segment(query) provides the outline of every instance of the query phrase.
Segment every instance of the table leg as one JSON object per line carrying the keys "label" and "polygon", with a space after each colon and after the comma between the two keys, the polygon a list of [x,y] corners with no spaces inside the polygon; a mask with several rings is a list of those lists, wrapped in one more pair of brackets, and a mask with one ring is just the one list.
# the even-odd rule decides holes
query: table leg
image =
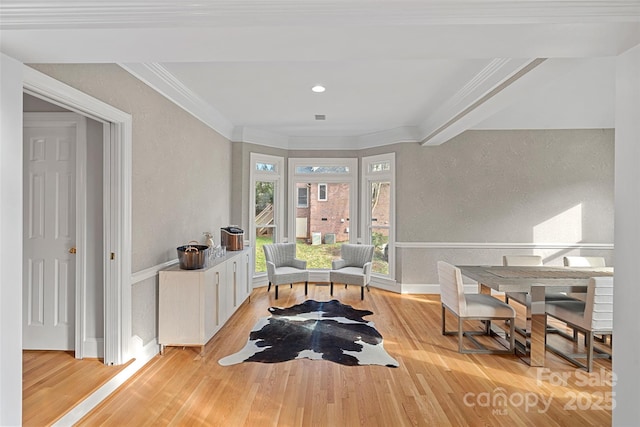
{"label": "table leg", "polygon": [[531,324],[530,347],[530,365],[537,367],[544,367],[546,350],[545,342],[546,340],[546,320],[545,297],[545,286],[531,286]]}

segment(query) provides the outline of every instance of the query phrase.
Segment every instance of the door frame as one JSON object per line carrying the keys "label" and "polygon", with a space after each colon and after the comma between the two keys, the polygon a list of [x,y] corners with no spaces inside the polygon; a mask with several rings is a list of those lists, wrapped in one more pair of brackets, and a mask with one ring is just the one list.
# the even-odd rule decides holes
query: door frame
{"label": "door frame", "polygon": [[131,115],[67,85],[28,66],[24,66],[23,87],[24,92],[103,123],[105,179],[104,219],[105,229],[105,253],[111,255],[105,264],[104,303],[104,363],[108,365],[121,365],[132,358],[131,326],[131,191],[132,169],[132,119]]}
{"label": "door frame", "polygon": [[[86,252],[87,245],[86,234],[87,229],[86,222],[86,207],[87,187],[86,183],[87,161],[86,118],[80,114],[63,112],[23,112],[23,127],[67,127],[74,126],[76,134],[75,154],[75,246],[77,250],[75,261],[75,311],[74,334],[74,351],[76,359],[82,359],[84,355],[85,318],[86,270],[87,261]],[[28,183],[23,182],[23,186]]]}

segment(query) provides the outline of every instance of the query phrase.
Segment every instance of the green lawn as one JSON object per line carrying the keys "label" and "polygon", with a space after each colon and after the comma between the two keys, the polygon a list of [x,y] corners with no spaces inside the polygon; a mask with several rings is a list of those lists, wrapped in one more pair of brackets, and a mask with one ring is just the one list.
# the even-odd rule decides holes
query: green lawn
{"label": "green lawn", "polygon": [[[332,244],[310,245],[303,242],[297,242],[297,258],[307,260],[307,269],[331,269],[331,261],[340,257],[340,243]],[[256,272],[266,272],[266,264],[262,245],[272,243],[271,236],[257,238],[255,258]],[[388,263],[383,260],[381,252],[376,250],[373,263],[373,271],[382,274],[387,274],[388,270]]]}

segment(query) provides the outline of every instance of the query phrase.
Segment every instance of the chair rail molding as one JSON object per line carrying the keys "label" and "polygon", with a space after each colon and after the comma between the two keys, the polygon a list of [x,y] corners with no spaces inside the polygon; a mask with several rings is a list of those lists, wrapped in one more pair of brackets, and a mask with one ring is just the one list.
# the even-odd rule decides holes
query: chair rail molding
{"label": "chair rail molding", "polygon": [[492,242],[488,243],[482,242],[395,242],[396,248],[421,249],[582,249],[605,250],[614,250],[614,243],[536,243],[514,242]]}

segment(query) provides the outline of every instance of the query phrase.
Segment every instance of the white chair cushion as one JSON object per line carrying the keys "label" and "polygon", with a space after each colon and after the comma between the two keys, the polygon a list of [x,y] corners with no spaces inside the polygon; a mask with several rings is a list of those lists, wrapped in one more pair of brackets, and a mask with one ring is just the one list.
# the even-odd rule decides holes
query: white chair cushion
{"label": "white chair cushion", "polygon": [[584,315],[586,303],[577,300],[573,301],[554,301],[546,304],[546,313],[552,316],[579,326],[582,326],[584,322]]}
{"label": "white chair cushion", "polygon": [[292,283],[296,283],[308,281],[309,274],[307,270],[300,270],[296,268],[292,267],[284,266],[286,267],[277,267],[275,271],[275,276],[272,283],[274,285],[287,284]]}
{"label": "white chair cushion", "polygon": [[363,286],[367,285],[366,281],[366,277],[364,273],[363,268],[359,267],[346,267],[339,269],[330,271],[330,281],[336,283],[340,283]]}
{"label": "white chair cushion", "polygon": [[478,317],[482,318],[497,317],[512,318],[516,315],[514,308],[507,304],[489,295],[483,294],[466,294],[464,295],[466,302],[466,311],[462,317]]}
{"label": "white chair cushion", "polygon": [[[519,292],[510,292],[505,294],[511,299],[530,308],[531,302],[531,296],[529,293]],[[576,301],[580,299],[574,298],[572,293],[572,296],[563,293],[555,292],[550,292],[545,294],[545,299],[547,302],[556,301]]]}

